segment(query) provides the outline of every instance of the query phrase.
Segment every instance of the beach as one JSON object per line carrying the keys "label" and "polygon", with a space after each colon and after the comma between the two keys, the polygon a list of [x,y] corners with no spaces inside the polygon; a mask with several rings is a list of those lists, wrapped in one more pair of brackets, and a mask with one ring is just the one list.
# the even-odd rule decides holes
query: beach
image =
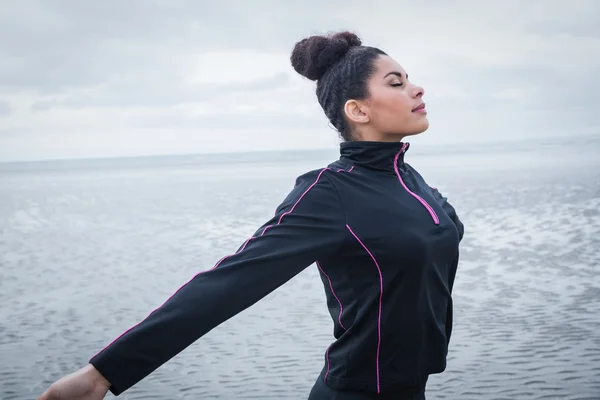
{"label": "beach", "polygon": [[[293,186],[296,175],[325,166],[338,155],[335,150],[255,154],[201,155],[102,160],[82,160],[0,164],[0,400],[33,399],[53,381],[85,365],[91,356],[149,313],[198,272],[211,268],[220,258],[235,251],[269,217]],[[600,399],[600,162],[598,137],[582,141],[564,140],[487,145],[422,147],[413,143],[405,159],[449,199],[466,226],[454,290],[454,326],[446,372],[429,377],[427,399]],[[118,398],[129,399],[305,399],[324,364],[324,351],[332,340],[333,322],[327,311],[324,289],[314,264],[255,305],[219,326]]]}

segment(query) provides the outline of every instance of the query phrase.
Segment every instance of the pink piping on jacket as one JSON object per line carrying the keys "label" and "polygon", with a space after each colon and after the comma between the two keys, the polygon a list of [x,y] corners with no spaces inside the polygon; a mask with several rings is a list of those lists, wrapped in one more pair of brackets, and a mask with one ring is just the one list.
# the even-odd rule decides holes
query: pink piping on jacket
{"label": "pink piping on jacket", "polygon": [[377,392],[380,393],[380,381],[379,360],[381,340],[381,322],[382,310],[383,288],[383,279],[381,269],[375,257],[348,225],[346,225],[347,228],[354,237],[370,256],[378,270],[380,281],[380,290],[378,320],[378,340],[376,358],[376,372],[377,388]]}
{"label": "pink piping on jacket", "polygon": [[[228,255],[219,260],[213,268],[203,271],[197,274],[191,279],[183,285],[161,305],[148,314],[147,318],[158,309],[164,305],[168,301],[182,288],[191,282],[196,277],[200,275],[216,269],[224,261],[229,258],[242,252],[247,246],[250,241],[258,237],[254,236],[246,240],[240,249],[236,253]],[[330,168],[325,168],[321,170],[316,179],[303,193],[294,204],[290,210],[282,214],[277,223],[273,225],[267,225],[260,236],[264,235],[268,228],[279,225],[285,215],[289,215],[296,207],[302,199],[318,182],[322,175],[326,170],[330,170]],[[97,355],[140,324],[138,323],[127,330],[120,335],[95,355]]]}
{"label": "pink piping on jacket", "polygon": [[435,224],[438,225],[439,223],[439,219],[437,215],[431,206],[422,198],[410,190],[406,185],[402,179],[400,174],[398,170],[397,162],[401,153],[406,149],[406,143],[405,143],[399,153],[395,156],[394,163],[394,169],[397,176],[400,182],[406,191],[419,201],[429,212]]}
{"label": "pink piping on jacket", "polygon": [[328,280],[330,288],[334,297],[335,297],[338,302],[340,310],[338,318],[339,325],[345,330],[346,330],[345,326],[342,323],[341,319],[343,311],[342,303],[341,302],[339,298],[336,294],[333,288],[332,282],[330,278],[325,272],[318,261],[317,260],[316,264],[319,269]]}

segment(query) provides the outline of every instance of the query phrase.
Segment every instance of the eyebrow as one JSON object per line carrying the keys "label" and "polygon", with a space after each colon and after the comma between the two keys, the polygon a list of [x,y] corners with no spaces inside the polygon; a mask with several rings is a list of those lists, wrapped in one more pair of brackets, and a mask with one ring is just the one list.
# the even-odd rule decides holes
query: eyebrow
{"label": "eyebrow", "polygon": [[[388,77],[390,75],[395,75],[401,78],[403,77],[402,73],[395,71],[394,71],[387,73],[384,77],[384,79]],[[409,80],[408,79],[408,74],[406,74],[405,79]]]}

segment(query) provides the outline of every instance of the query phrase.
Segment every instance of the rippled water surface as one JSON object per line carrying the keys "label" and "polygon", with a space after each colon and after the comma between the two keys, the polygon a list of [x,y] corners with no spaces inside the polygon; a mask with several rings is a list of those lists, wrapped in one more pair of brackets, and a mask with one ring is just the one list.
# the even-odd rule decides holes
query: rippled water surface
{"label": "rippled water surface", "polygon": [[[161,303],[184,282],[234,250],[269,217],[303,171],[321,166],[336,155],[314,152],[294,155],[229,156],[216,161],[203,156],[111,161],[0,165],[0,400],[33,399],[53,381],[85,364],[89,357]],[[429,378],[427,399],[600,399],[600,178],[599,141],[583,144],[563,144],[422,150],[414,143],[406,159],[433,185],[443,191],[458,210],[467,227],[455,288],[455,328],[446,372]],[[221,325],[123,395],[122,399],[305,399],[322,366],[324,350],[332,339],[332,322],[326,311],[324,289],[313,265],[254,306]]]}

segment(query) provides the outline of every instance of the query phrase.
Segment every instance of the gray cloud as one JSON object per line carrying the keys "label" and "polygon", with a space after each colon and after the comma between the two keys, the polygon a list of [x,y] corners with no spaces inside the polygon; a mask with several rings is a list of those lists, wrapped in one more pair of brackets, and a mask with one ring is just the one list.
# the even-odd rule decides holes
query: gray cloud
{"label": "gray cloud", "polygon": [[[218,2],[137,0],[125,1],[83,2],[72,0],[63,0],[50,3],[30,0],[3,5],[3,15],[0,19],[0,37],[12,39],[2,43],[0,53],[6,61],[0,64],[0,89],[16,90],[26,87],[52,94],[71,87],[102,83],[114,75],[135,75],[142,67],[145,74],[161,76],[166,80],[177,79],[179,66],[172,64],[192,52],[239,49],[290,51],[292,43],[307,33],[302,26],[303,19],[310,18],[312,23],[321,18],[324,26],[331,26],[331,18],[318,17],[337,10],[322,2],[312,1],[286,4],[284,9],[273,8],[274,3],[266,1],[253,2],[251,6],[240,7],[240,3],[231,0]],[[290,24],[290,17],[297,19],[294,24]]]}
{"label": "gray cloud", "polygon": [[[583,1],[579,0],[570,2],[568,7],[562,7],[558,10],[564,11],[564,14],[552,19],[536,19],[529,21],[525,28],[525,32],[546,35],[557,35],[555,34],[581,37],[600,38],[600,3],[592,1]],[[540,7],[552,7],[552,5],[540,3]]]}
{"label": "gray cloud", "polygon": [[155,129],[200,129],[213,131],[224,130],[264,129],[279,130],[283,126],[302,126],[303,129],[314,130],[328,130],[327,119],[319,113],[315,113],[309,116],[302,116],[292,112],[284,113],[284,112],[273,115],[267,112],[258,112],[245,115],[241,115],[227,112],[222,113],[205,116],[167,115],[157,115],[148,117],[138,118],[132,122],[138,127],[143,127]]}
{"label": "gray cloud", "polygon": [[[499,67],[491,66],[484,68],[472,65],[466,60],[442,58],[441,61],[453,71],[452,76],[447,78],[455,82],[460,82],[461,88],[470,95],[461,100],[452,99],[453,104],[458,105],[471,104],[483,109],[489,109],[518,100],[519,104],[526,104],[530,110],[563,107],[600,106],[600,80],[596,78],[597,73],[595,69],[582,65],[576,73],[571,73],[561,68],[557,68],[551,61],[537,65],[528,65],[505,67]],[[506,97],[497,96],[498,92],[514,91],[514,96]]]}
{"label": "gray cloud", "polygon": [[166,107],[188,102],[209,103],[223,98],[250,92],[256,93],[283,88],[290,84],[289,75],[278,73],[268,77],[251,81],[238,83],[225,83],[187,84],[178,80],[164,80],[159,77],[155,79],[141,78],[134,78],[130,80],[125,80],[112,84],[106,89],[92,95],[80,93],[71,94],[60,100],[42,100],[31,104],[31,111],[47,111],[56,107],[82,108],[87,107],[126,107],[130,106],[143,107]]}
{"label": "gray cloud", "polygon": [[452,131],[452,141],[468,141],[483,135],[539,135],[600,129],[596,111],[600,105],[600,57],[600,3],[593,0],[572,1],[567,8],[556,0],[507,1],[490,8],[485,2],[462,0],[451,3],[431,0],[413,4],[375,0],[369,6],[356,0],[334,1],[311,0],[284,3],[271,0],[203,2],[190,0],[111,0],[102,2],[22,0],[3,4],[0,20],[0,114],[3,120],[0,142],[0,159],[15,156],[12,146],[25,158],[29,148],[39,147],[35,154],[42,154],[47,135],[66,143],[86,135],[86,146],[67,146],[73,156],[85,156],[90,149],[115,147],[106,142],[114,139],[121,148],[137,150],[141,146],[163,149],[161,134],[199,130],[206,133],[185,137],[191,148],[229,149],[232,142],[227,135],[252,131],[257,147],[271,147],[272,143],[295,145],[296,141],[284,139],[293,132],[305,132],[308,141],[324,132],[334,137],[315,98],[313,83],[302,81],[289,65],[289,54],[295,42],[310,34],[341,29],[356,30],[369,44],[381,47],[409,69],[416,82],[424,84],[433,130]]}
{"label": "gray cloud", "polygon": [[5,101],[0,101],[0,117],[3,116],[10,114],[11,110],[10,105]]}

